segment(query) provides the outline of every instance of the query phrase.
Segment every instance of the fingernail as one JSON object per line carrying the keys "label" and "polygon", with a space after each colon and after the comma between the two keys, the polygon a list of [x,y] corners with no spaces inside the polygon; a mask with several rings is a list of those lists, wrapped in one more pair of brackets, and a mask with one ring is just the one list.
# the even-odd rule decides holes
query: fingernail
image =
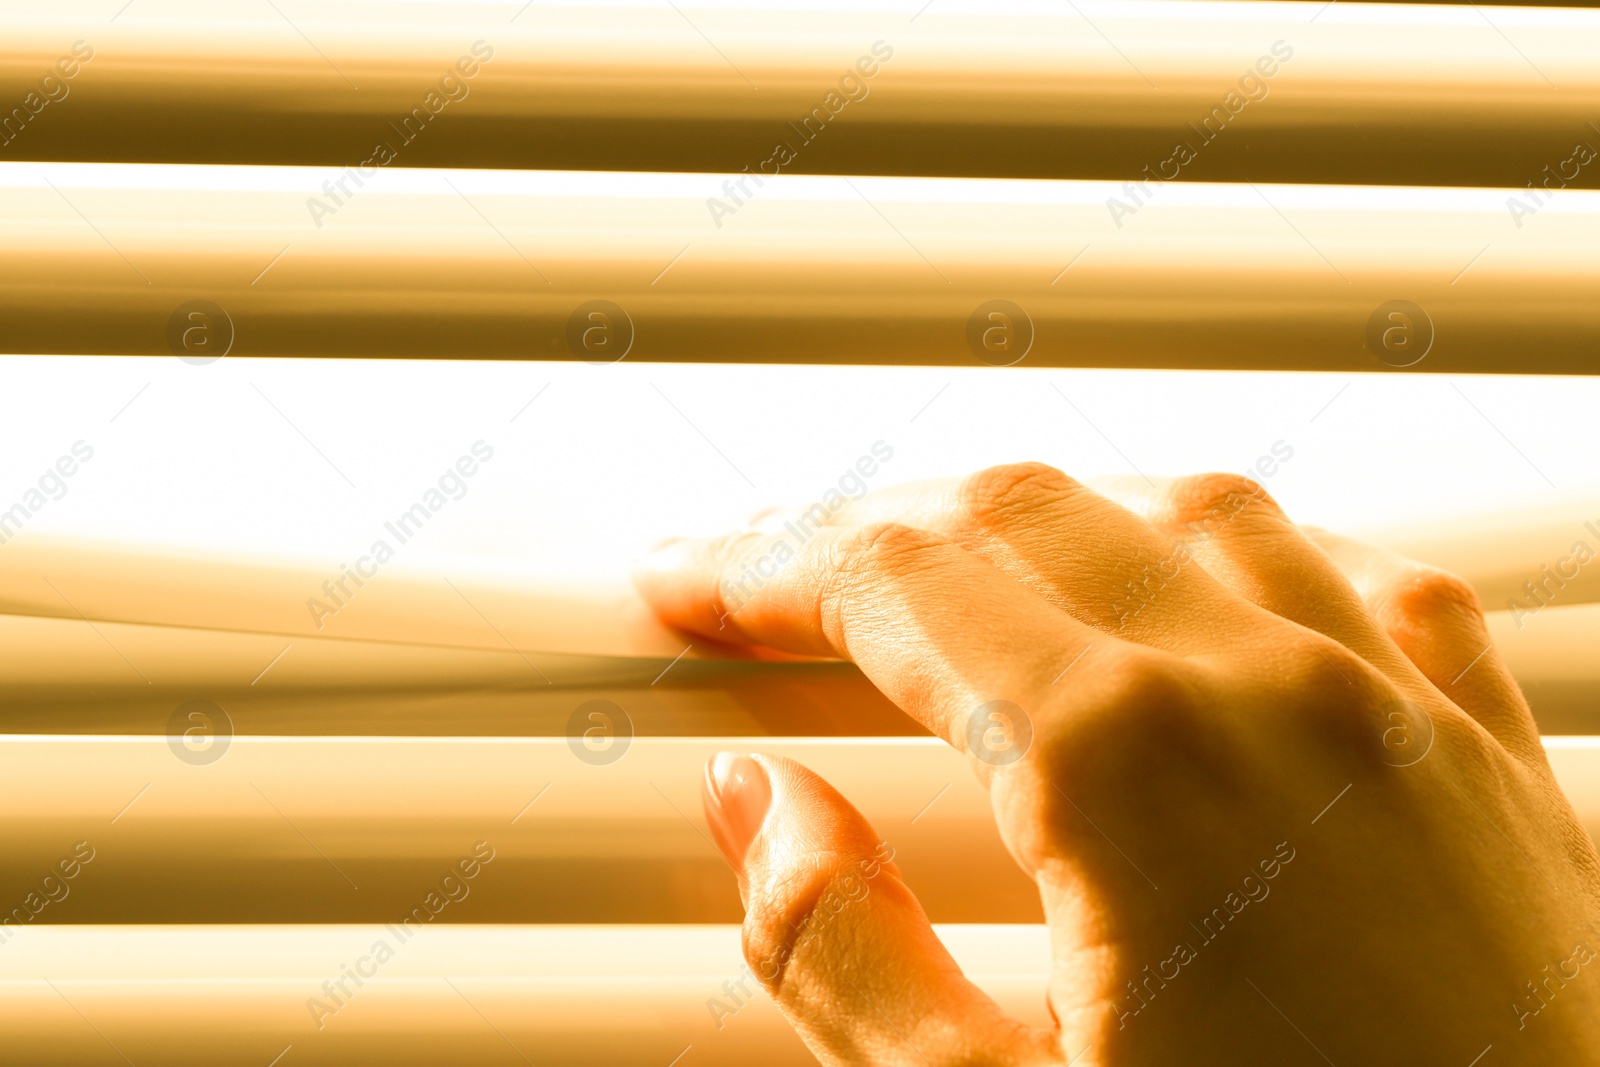
{"label": "fingernail", "polygon": [[771,803],[771,786],[765,770],[751,757],[729,752],[720,752],[707,763],[703,791],[703,805],[714,840],[730,865],[743,881],[745,861],[751,844],[761,827]]}
{"label": "fingernail", "polygon": [[781,527],[785,513],[782,508],[774,506],[762,509],[751,516],[747,521],[748,528],[756,531],[767,532]]}
{"label": "fingernail", "polygon": [[691,542],[681,537],[671,537],[657,543],[633,561],[633,570],[636,575],[668,574],[683,570],[688,565]]}
{"label": "fingernail", "polygon": [[639,555],[637,559],[646,560],[684,540],[685,539],[676,535],[659,540]]}

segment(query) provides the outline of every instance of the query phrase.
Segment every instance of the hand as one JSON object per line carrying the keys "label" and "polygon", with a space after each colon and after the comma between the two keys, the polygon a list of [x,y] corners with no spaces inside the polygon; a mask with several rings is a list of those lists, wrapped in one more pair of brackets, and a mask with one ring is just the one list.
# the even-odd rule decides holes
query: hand
{"label": "hand", "polygon": [[[1474,593],[1457,578],[1355,542],[1300,530],[1255,482],[1229,475],[1192,476],[1115,502],[1042,464],[991,468],[964,481],[893,488],[792,522],[804,543],[777,522],[715,541],[668,543],[640,565],[638,586],[666,622],[713,639],[852,660],[896,705],[973,758],[1009,851],[1039,886],[1054,956],[1047,997],[1059,1028],[1039,1033],[1010,1020],[960,973],[863,817],[819,777],[786,759],[719,755],[708,770],[706,816],[741,883],[746,958],[813,1052],[826,1064],[1316,1065],[1441,1064],[1487,1067],[1600,1063],[1600,862],[1551,775],[1528,707],[1490,644]],[[856,901],[822,924],[806,918],[830,889]],[[850,892],[871,869],[870,890]]]}

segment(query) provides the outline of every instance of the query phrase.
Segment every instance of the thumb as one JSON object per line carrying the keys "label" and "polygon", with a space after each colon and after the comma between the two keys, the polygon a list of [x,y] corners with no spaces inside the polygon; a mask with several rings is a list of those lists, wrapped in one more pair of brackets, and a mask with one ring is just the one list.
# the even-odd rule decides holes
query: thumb
{"label": "thumb", "polygon": [[1056,1059],[1055,1042],[1004,1016],[996,1004],[962,975],[892,861],[892,850],[841,795],[814,773],[788,759],[723,753],[708,763],[702,801],[714,838],[737,874],[746,908],[742,944],[747,964],[818,1059],[826,1065],[910,1065],[1038,1063]]}

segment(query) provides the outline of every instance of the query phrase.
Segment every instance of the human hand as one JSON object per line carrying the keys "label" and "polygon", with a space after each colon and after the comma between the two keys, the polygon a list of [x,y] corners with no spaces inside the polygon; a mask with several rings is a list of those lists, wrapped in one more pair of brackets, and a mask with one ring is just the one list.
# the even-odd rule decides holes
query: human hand
{"label": "human hand", "polygon": [[[1298,529],[1256,483],[1229,474],[1192,477],[1111,500],[1044,465],[1024,464],[870,494],[806,525],[804,543],[775,523],[717,540],[669,542],[639,566],[638,587],[667,623],[716,640],[848,659],[902,709],[964,752],[987,785],[1003,842],[1039,887],[1053,948],[1048,1000],[1059,1027],[1042,1033],[1010,1020],[960,973],[864,818],[817,775],[786,759],[720,754],[708,769],[705,812],[746,900],[745,957],[814,1053],[826,1064],[1366,1064],[1600,1064],[1600,867],[1594,848],[1550,774],[1530,711],[1491,645],[1473,592],[1458,579],[1353,541]],[[871,870],[871,890],[822,924],[807,921],[818,900]]]}

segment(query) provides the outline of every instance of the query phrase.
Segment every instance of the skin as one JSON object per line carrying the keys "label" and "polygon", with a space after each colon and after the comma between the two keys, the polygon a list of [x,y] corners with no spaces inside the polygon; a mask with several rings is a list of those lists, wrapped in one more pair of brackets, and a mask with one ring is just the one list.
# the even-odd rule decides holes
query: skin
{"label": "skin", "polygon": [[[731,583],[772,546],[783,517],[719,540],[669,542],[639,566],[638,587],[667,623],[716,641],[851,660],[906,713],[972,756],[1007,847],[1038,885],[1053,945],[1048,1000],[1058,1027],[1040,1032],[1009,1019],[960,973],[864,818],[819,777],[786,759],[720,754],[707,770],[707,821],[740,880],[747,961],[823,1064],[1328,1065],[1600,1063],[1600,861],[1549,769],[1526,703],[1492,647],[1474,593],[1460,579],[1368,546],[1295,526],[1255,482],[1207,474],[1106,496],[1045,465],[1025,464],[871,494],[842,508],[750,597]],[[852,901],[824,924],[806,919],[831,891]],[[997,699],[1016,706],[1001,719],[987,717]]]}

